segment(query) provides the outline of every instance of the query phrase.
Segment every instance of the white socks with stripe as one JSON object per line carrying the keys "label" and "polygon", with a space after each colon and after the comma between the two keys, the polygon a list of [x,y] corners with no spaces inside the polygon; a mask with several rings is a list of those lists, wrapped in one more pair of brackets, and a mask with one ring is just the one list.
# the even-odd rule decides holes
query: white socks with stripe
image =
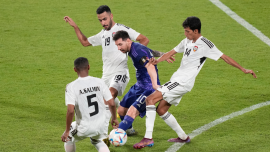
{"label": "white socks with stripe", "polygon": [[173,115],[168,112],[167,111],[164,115],[160,116],[165,122],[168,126],[169,126],[177,133],[178,137],[184,140],[188,137],[180,126],[177,122],[177,121]]}
{"label": "white socks with stripe", "polygon": [[155,105],[149,105],[147,106],[146,107],[146,132],[144,137],[150,139],[152,139],[152,136],[154,125],[156,114],[156,109]]}

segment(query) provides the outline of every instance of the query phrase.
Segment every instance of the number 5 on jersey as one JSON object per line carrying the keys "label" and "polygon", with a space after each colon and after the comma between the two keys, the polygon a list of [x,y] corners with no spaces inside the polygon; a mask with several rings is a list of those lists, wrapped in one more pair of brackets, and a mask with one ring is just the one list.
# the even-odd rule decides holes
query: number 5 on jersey
{"label": "number 5 on jersey", "polygon": [[93,99],[96,97],[96,94],[93,94],[88,96],[87,95],[88,107],[93,106],[94,106],[95,110],[94,112],[90,113],[90,117],[95,115],[99,113],[98,102]]}

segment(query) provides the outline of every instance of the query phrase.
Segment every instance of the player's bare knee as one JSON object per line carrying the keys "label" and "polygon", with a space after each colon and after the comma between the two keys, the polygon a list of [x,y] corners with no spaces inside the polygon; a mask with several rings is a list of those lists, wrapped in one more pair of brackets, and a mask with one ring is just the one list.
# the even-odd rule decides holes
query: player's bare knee
{"label": "player's bare knee", "polygon": [[153,98],[146,97],[148,98],[145,99],[146,105],[154,105],[154,103]]}
{"label": "player's bare knee", "polygon": [[124,107],[120,106],[119,106],[117,110],[117,113],[121,116],[125,116],[127,111]]}
{"label": "player's bare knee", "polygon": [[159,107],[157,107],[156,111],[160,117],[161,116],[164,115],[167,111]]}

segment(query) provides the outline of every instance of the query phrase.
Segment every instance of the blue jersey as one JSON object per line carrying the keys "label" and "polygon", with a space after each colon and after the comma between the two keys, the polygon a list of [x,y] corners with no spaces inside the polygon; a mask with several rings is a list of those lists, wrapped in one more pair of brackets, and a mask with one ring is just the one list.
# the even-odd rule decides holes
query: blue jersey
{"label": "blue jersey", "polygon": [[[151,79],[145,66],[148,62],[148,58],[149,59],[153,57],[152,50],[143,45],[142,44],[133,42],[131,45],[131,48],[129,53],[128,54],[131,58],[133,62],[133,64],[136,70],[136,74],[137,82],[138,83],[134,84],[142,88],[151,90],[153,89]],[[157,66],[155,64],[155,67],[157,75],[157,84],[160,85]]]}

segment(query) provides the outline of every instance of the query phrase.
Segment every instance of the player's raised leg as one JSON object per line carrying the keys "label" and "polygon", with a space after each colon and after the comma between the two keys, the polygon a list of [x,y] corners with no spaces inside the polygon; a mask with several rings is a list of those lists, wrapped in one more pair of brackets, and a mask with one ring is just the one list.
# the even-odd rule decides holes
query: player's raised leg
{"label": "player's raised leg", "polygon": [[[133,129],[132,124],[134,120],[133,120],[136,116],[134,118],[130,117],[132,115],[126,116],[126,115],[129,109],[136,100],[141,93],[142,93],[137,86],[132,86],[128,92],[126,94],[120,103],[120,105],[118,109],[118,113],[121,119],[121,123],[118,125],[125,131],[127,131],[126,132],[128,136],[136,135],[138,133]],[[129,127],[126,129],[127,126],[127,123],[124,127],[123,124],[124,119],[126,121],[132,121],[132,122],[128,124]]]}

